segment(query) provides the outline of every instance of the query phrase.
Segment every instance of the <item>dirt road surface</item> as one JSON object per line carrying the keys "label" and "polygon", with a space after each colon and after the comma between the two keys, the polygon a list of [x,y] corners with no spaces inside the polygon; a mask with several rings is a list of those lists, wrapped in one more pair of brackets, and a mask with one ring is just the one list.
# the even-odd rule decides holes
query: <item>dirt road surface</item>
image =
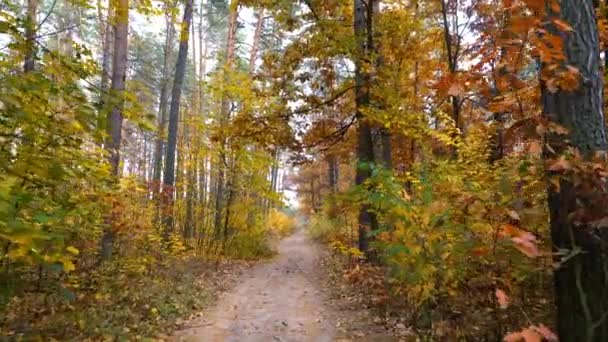
{"label": "dirt road surface", "polygon": [[281,241],[278,247],[278,255],[272,261],[256,266],[243,276],[236,287],[221,297],[215,307],[198,319],[188,323],[186,327],[174,335],[173,341],[237,342],[280,341],[312,341],[316,342],[333,341],[335,334],[331,320],[330,308],[324,306],[323,294],[320,285],[318,264],[319,250],[307,237],[304,231],[300,230],[293,235]]}

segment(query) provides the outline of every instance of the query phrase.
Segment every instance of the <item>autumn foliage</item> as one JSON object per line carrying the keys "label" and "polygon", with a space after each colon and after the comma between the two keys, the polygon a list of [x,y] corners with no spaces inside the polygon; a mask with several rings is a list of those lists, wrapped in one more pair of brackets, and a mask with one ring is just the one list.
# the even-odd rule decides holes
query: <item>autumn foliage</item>
{"label": "autumn foliage", "polygon": [[6,1],[0,7],[0,286],[0,328],[4,337],[31,339],[66,338],[114,339],[152,336],[204,304],[195,294],[211,285],[189,281],[205,273],[210,278],[226,259],[256,259],[273,256],[272,243],[304,225],[312,238],[327,244],[344,277],[383,318],[396,317],[421,340],[575,341],[608,340],[607,180],[604,82],[607,78],[608,5],[593,0],[333,0],[271,1],[263,0],[130,2],[126,0],[92,3],[80,1]]}

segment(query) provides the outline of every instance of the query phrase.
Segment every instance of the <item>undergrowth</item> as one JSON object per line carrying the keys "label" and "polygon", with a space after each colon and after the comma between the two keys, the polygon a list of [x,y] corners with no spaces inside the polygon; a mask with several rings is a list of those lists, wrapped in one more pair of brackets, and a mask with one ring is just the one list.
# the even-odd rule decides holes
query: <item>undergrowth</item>
{"label": "undergrowth", "polygon": [[196,258],[172,259],[140,273],[129,271],[124,264],[114,264],[106,265],[90,273],[86,272],[72,275],[64,279],[65,286],[53,292],[56,282],[44,279],[38,286],[50,290],[37,293],[35,288],[22,288],[9,299],[0,317],[5,338],[12,340],[81,340],[85,339],[98,340],[131,340],[152,337],[161,332],[170,330],[177,320],[201,309],[211,299],[212,285],[206,280],[215,266]]}

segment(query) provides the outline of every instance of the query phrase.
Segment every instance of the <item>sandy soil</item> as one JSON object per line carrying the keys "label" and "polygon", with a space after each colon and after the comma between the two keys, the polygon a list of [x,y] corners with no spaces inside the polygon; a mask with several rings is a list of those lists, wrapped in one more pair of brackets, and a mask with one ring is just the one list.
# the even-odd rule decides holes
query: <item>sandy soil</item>
{"label": "sandy soil", "polygon": [[318,260],[321,251],[306,236],[305,232],[300,230],[293,235],[281,241],[278,246],[278,256],[268,263],[258,265],[242,276],[237,286],[222,296],[215,307],[200,318],[188,323],[183,330],[176,332],[171,341],[204,341],[209,342],[222,341],[333,341],[335,337],[334,325],[331,323],[332,311],[324,305],[324,294],[320,285]]}

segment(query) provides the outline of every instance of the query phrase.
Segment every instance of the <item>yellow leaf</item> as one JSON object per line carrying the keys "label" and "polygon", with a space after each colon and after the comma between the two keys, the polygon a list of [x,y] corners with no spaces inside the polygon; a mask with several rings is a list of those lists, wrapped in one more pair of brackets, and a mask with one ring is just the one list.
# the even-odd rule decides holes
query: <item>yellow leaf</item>
{"label": "yellow leaf", "polygon": [[70,253],[74,255],[79,255],[79,250],[76,248],[72,246],[70,246],[65,249]]}
{"label": "yellow leaf", "polygon": [[73,262],[70,260],[62,260],[63,268],[65,272],[70,272],[75,270],[75,266]]}

